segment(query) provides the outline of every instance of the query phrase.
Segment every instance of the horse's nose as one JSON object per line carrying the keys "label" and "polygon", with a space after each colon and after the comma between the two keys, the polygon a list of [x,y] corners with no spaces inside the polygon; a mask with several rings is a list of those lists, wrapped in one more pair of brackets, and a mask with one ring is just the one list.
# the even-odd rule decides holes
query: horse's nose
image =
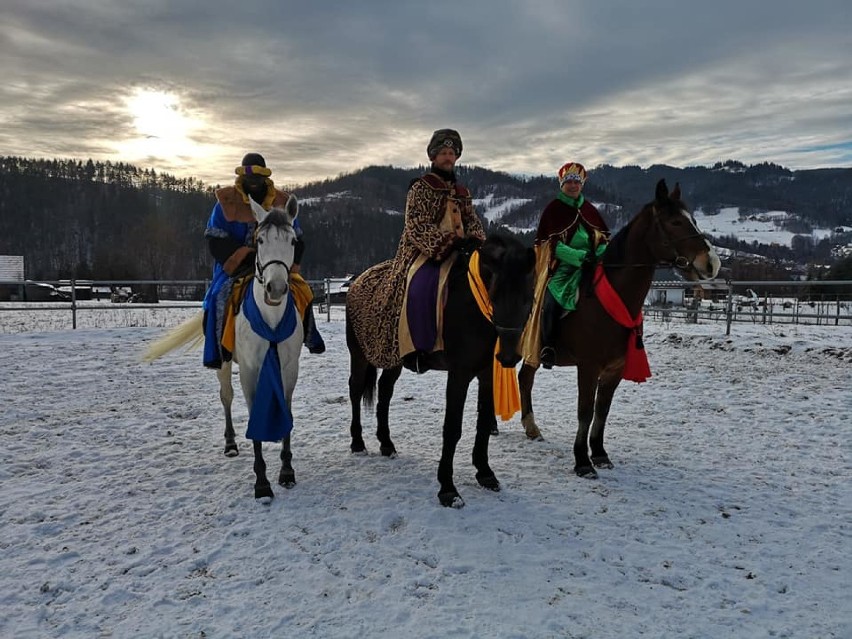
{"label": "horse's nose", "polygon": [[503,367],[508,368],[513,368],[520,361],[521,357],[517,352],[513,351],[507,353],[502,351],[497,354],[497,360]]}
{"label": "horse's nose", "polygon": [[267,283],[265,287],[267,298],[271,301],[280,301],[288,293],[289,289],[287,282],[279,282],[274,280]]}
{"label": "horse's nose", "polygon": [[717,276],[721,266],[721,262],[714,250],[709,251],[709,252],[697,259],[694,265],[699,274],[702,279],[712,279]]}

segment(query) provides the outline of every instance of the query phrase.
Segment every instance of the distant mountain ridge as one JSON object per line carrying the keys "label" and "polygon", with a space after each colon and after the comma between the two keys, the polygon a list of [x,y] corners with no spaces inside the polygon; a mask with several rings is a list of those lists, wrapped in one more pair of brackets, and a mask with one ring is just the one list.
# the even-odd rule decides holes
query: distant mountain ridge
{"label": "distant mountain ridge", "polygon": [[[589,199],[608,205],[607,219],[617,228],[628,220],[647,202],[651,200],[658,179],[666,179],[671,189],[678,182],[685,200],[691,208],[713,212],[725,207],[736,206],[749,211],[781,210],[790,212],[811,225],[829,227],[852,226],[852,169],[845,168],[792,171],[778,165],[766,163],[749,166],[730,160],[711,167],[695,167],[679,168],[665,165],[616,167],[605,164],[589,170],[589,178],[584,192]],[[557,194],[558,185],[555,176],[521,177],[478,167],[462,166],[457,167],[458,177],[471,191],[476,201],[478,212],[491,221],[499,221],[509,227],[535,229],[542,208]],[[371,166],[355,172],[301,186],[295,191],[308,201],[310,207],[335,206],[326,198],[358,198],[364,206],[387,212],[402,212],[409,181],[426,171],[425,167],[399,168],[388,166]],[[488,214],[502,207],[498,215]]]}
{"label": "distant mountain ridge", "polygon": [[[81,277],[107,279],[201,279],[209,277],[211,261],[202,235],[214,201],[213,188],[191,178],[179,178],[124,163],[0,157],[0,255],[24,255],[27,277],[46,279]],[[852,169],[789,170],[770,163],[748,166],[732,160],[712,167],[615,167],[604,165],[591,169],[584,195],[596,203],[613,231],[622,227],[653,195],[657,180],[665,178],[671,188],[679,181],[686,202],[694,209],[729,220],[735,207],[742,220],[761,218],[765,211],[786,211],[789,215],[769,216],[785,227],[786,239],[797,233],[793,246],[759,246],[730,237],[714,237],[714,243],[736,251],[803,264],[827,264],[837,257],[834,246],[852,243]],[[300,218],[308,246],[302,270],[309,279],[357,273],[394,255],[402,230],[406,194],[411,180],[424,173],[425,167],[370,166],[360,170],[292,188],[301,201]],[[471,190],[477,211],[488,226],[500,225],[530,240],[544,206],[559,192],[555,176],[524,177],[461,164],[457,169],[458,179]],[[811,235],[812,228],[833,229],[831,237]]]}

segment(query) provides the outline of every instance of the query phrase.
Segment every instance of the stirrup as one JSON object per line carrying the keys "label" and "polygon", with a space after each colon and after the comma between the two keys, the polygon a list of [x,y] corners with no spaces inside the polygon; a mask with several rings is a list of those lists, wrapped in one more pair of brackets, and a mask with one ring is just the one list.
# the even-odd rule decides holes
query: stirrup
{"label": "stirrup", "polygon": [[554,348],[550,346],[546,346],[541,349],[540,355],[540,362],[543,368],[548,369],[552,369],[556,362],[556,353]]}

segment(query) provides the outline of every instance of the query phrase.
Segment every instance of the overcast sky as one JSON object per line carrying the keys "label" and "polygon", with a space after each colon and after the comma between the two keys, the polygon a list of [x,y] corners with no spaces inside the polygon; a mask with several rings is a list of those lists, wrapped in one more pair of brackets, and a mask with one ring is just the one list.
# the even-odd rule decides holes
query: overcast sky
{"label": "overcast sky", "polygon": [[462,162],[514,173],[553,174],[563,162],[638,164],[707,165],[730,158],[748,162],[774,161],[794,169],[852,165],[852,7],[847,0],[750,0],[699,2],[684,0],[498,0],[327,2],[225,2],[214,0],[4,0],[0,6],[0,155],[120,160],[214,183],[231,182],[234,168],[246,151],[263,152],[278,184],[292,185],[333,176],[372,164],[415,166],[426,161],[425,146],[434,128],[458,128],[465,144]]}

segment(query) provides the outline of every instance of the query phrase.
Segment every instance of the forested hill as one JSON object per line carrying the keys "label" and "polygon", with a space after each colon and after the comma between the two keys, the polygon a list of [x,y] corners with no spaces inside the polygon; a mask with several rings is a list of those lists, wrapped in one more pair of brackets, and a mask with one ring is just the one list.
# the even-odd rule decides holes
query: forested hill
{"label": "forested hill", "polygon": [[[32,279],[59,279],[73,276],[100,279],[202,279],[210,276],[211,263],[202,234],[214,202],[213,189],[192,178],[179,178],[121,163],[0,157],[0,255],[25,255],[26,276]],[[592,170],[585,192],[588,198],[600,204],[604,215],[615,230],[653,197],[655,182],[664,177],[671,187],[679,181],[688,204],[708,210],[728,206],[768,210],[784,210],[797,214],[803,223],[821,227],[852,226],[852,169],[793,171],[771,164],[747,166],[731,161],[712,167],[613,167],[605,165]],[[307,247],[303,269],[309,279],[356,273],[394,254],[402,228],[405,196],[410,180],[425,171],[423,167],[409,169],[373,166],[346,175],[296,187]],[[476,167],[459,166],[459,177],[471,190],[481,217],[521,230],[534,228],[543,207],[558,191],[554,177],[520,177]]]}

